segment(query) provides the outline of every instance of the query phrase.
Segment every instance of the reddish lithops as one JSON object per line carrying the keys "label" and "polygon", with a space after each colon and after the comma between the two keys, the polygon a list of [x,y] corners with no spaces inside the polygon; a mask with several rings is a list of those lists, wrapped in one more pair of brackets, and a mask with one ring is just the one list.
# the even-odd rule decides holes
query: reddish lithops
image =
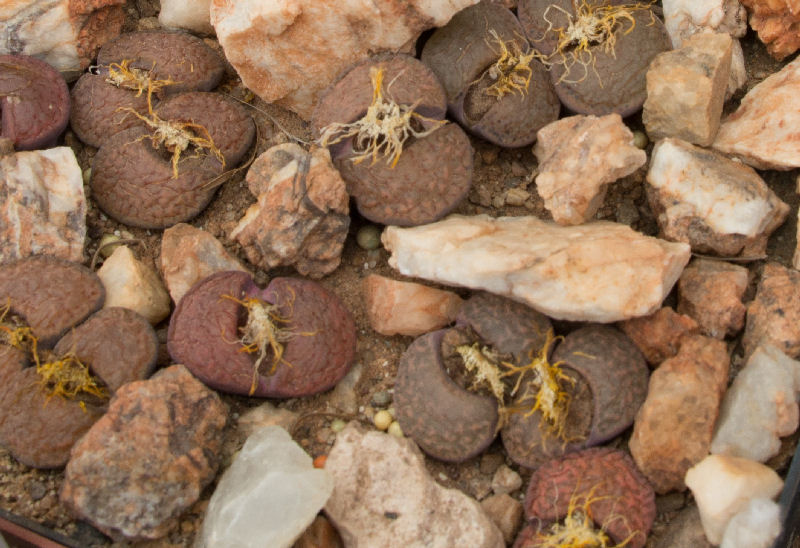
{"label": "reddish lithops", "polygon": [[29,150],[53,146],[65,128],[69,119],[70,107],[69,92],[65,80],[57,70],[41,60],[25,55],[0,55],[0,107],[2,114],[0,124],[0,137],[11,139],[18,150]]}
{"label": "reddish lithops", "polygon": [[630,548],[642,548],[655,518],[655,496],[652,488],[626,452],[610,448],[592,448],[549,461],[541,466],[531,477],[524,505],[526,518],[532,522],[514,546],[520,548],[533,548],[543,546],[573,546],[568,540],[595,539],[598,546],[623,545]]}
{"label": "reddish lithops", "polygon": [[349,370],[355,355],[355,326],[350,313],[336,296],[315,282],[296,278],[276,278],[263,290],[256,286],[249,274],[236,271],[215,273],[195,284],[180,301],[171,319],[168,334],[168,349],[173,360],[186,366],[208,386],[231,393],[264,397],[289,397],[304,396],[324,391],[334,386]]}
{"label": "reddish lithops", "polygon": [[430,67],[441,81],[446,91],[449,111],[464,127],[473,133],[503,147],[520,147],[534,142],[538,129],[558,118],[560,105],[547,71],[524,37],[524,32],[519,22],[510,10],[498,4],[482,2],[458,12],[447,25],[435,31],[427,41],[421,55],[422,61]]}
{"label": "reddish lithops", "polygon": [[466,135],[458,126],[445,123],[446,101],[444,91],[433,73],[419,61],[407,55],[378,56],[354,67],[324,93],[312,118],[313,132],[323,146],[328,146],[335,164],[348,184],[348,190],[361,214],[374,222],[406,226],[422,224],[437,220],[452,210],[469,191],[472,175],[472,148]]}

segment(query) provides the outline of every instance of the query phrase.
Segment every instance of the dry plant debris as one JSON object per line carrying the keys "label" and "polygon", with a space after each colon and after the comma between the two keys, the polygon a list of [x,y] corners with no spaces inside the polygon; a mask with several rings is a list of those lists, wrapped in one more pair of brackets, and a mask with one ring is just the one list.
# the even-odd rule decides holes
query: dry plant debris
{"label": "dry plant debris", "polygon": [[528,53],[524,53],[516,40],[503,41],[494,29],[490,29],[489,33],[492,39],[489,43],[490,47],[494,44],[500,48],[498,60],[488,69],[488,75],[495,82],[486,89],[486,94],[494,97],[501,98],[509,94],[518,93],[524,96],[528,91],[532,74],[530,63],[535,58],[540,58],[541,54],[534,49],[530,49]]}

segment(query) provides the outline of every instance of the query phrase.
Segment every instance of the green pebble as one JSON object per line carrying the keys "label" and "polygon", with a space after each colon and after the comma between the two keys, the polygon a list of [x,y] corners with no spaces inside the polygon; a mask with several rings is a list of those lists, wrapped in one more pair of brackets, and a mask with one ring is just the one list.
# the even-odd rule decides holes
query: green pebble
{"label": "green pebble", "polygon": [[644,149],[648,146],[649,142],[648,136],[642,131],[638,130],[633,132],[633,145],[640,149]]}
{"label": "green pebble", "polygon": [[337,433],[341,431],[345,428],[346,424],[345,420],[340,419],[336,419],[331,422],[331,423],[330,427],[333,432]]}
{"label": "green pebble", "polygon": [[378,249],[381,245],[381,235],[382,231],[377,225],[365,225],[358,230],[356,238],[358,244],[362,249],[369,250]]}

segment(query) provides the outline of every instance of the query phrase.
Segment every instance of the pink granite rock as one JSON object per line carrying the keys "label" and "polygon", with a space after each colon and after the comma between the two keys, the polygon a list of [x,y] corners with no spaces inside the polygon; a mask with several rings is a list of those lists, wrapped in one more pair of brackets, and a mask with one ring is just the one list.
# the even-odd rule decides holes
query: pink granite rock
{"label": "pink granite rock", "polygon": [[654,313],[647,316],[629,319],[618,324],[620,328],[636,345],[644,355],[648,363],[653,367],[660,365],[663,361],[676,355],[679,349],[683,336],[700,334],[700,328],[696,321],[688,316],[677,313],[671,307],[663,307]]}
{"label": "pink granite rock", "polygon": [[704,334],[719,339],[734,335],[743,327],[746,309],[741,300],[748,285],[749,272],[747,268],[729,263],[703,259],[696,259],[685,269],[678,282],[679,299],[678,312],[689,316],[698,322]]}
{"label": "pink granite rock", "polygon": [[693,465],[699,462],[708,454],[721,400],[727,384],[730,359],[725,344],[721,341],[701,336],[685,337],[677,355],[665,361],[650,377],[648,394],[634,421],[633,433],[629,442],[630,451],[638,467],[647,477],[657,493],[686,489],[684,478],[686,471]]}
{"label": "pink granite rock", "polygon": [[759,344],[770,343],[776,346],[790,357],[797,358],[800,354],[800,272],[786,268],[777,263],[769,262],[764,267],[755,298],[748,306],[745,330],[742,343],[747,358]]}

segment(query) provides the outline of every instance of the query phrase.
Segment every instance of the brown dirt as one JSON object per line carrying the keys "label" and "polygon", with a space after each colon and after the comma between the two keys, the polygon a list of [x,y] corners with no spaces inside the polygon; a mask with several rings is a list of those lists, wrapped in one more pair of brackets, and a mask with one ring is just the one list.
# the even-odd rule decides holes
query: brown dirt
{"label": "brown dirt", "polygon": [[[392,389],[400,355],[413,339],[402,336],[387,337],[376,334],[368,324],[361,292],[361,280],[370,273],[404,279],[386,264],[388,255],[384,250],[364,251],[355,242],[356,231],[367,222],[355,214],[339,268],[320,282],[341,297],[354,316],[358,335],[356,362],[364,369],[355,389],[359,407],[358,419],[369,422],[375,410],[370,404],[373,393]],[[502,149],[471,137],[475,151],[473,188],[455,212],[463,214],[524,215],[551,218],[533,186],[537,162],[530,148]],[[0,449],[0,509],[27,518],[74,540],[76,546],[130,546],[121,542],[114,544],[90,526],[73,520],[57,499],[63,471],[32,470],[16,462],[5,450]],[[433,478],[446,487],[457,488],[478,499],[491,493],[490,483],[495,470],[504,462],[523,475],[523,489],[511,495],[521,498],[531,473],[508,460],[498,440],[482,455],[457,466],[426,459]],[[246,263],[241,247],[225,238],[254,199],[244,183],[244,173],[240,173],[221,186],[211,205],[190,224],[211,232],[234,254]],[[655,235],[658,229],[646,203],[643,187],[645,167],[611,186],[597,218],[623,222],[644,233]],[[336,436],[330,429],[331,416],[319,414],[329,412],[330,392],[308,398],[272,401],[280,407],[295,411],[305,418],[294,436],[313,458],[328,452]],[[130,228],[105,217],[90,200],[88,215],[87,265],[103,236],[112,233],[142,241],[138,257],[157,268],[161,242],[160,231]],[[250,104],[258,127],[257,153],[289,139],[287,133],[305,140],[311,139],[308,125],[291,113],[255,98]],[[185,513],[179,527],[162,540],[134,545],[150,547],[191,547],[215,484],[208,486],[200,500]],[[751,32],[743,42],[749,77],[746,91],[785,64],[772,60]],[[769,239],[768,258],[790,267],[795,247],[796,218],[793,214]],[[690,494],[674,493],[657,497],[658,516],[647,546],[652,547],[669,521],[692,500]],[[157,27],[158,0],[129,0],[126,7],[128,18],[126,30]],[[770,187],[797,212],[798,198],[794,188],[797,172],[761,172]],[[82,145],[69,130],[61,142],[73,148],[83,170],[88,169],[96,149]],[[797,434],[785,439],[780,453],[768,463],[784,475],[798,439]],[[266,400],[224,395],[233,419]],[[220,90],[242,100],[249,95],[229,65]],[[231,419],[224,452],[225,465],[244,442],[244,436]],[[276,269],[267,273],[253,268],[260,284],[277,275],[297,275],[291,268]],[[156,327],[161,344],[160,367],[170,363],[165,347],[167,322]],[[628,431],[606,445],[627,449]],[[733,372],[741,366],[737,340],[729,342],[734,351]],[[632,129],[643,129],[639,114],[625,120]],[[556,321],[557,332],[573,329],[576,325]],[[744,94],[741,90],[726,108],[733,109]],[[746,265],[759,274],[764,260]],[[219,44],[209,38],[206,42],[219,51]],[[754,294],[755,277],[747,299]],[[674,305],[674,296],[666,301]]]}

